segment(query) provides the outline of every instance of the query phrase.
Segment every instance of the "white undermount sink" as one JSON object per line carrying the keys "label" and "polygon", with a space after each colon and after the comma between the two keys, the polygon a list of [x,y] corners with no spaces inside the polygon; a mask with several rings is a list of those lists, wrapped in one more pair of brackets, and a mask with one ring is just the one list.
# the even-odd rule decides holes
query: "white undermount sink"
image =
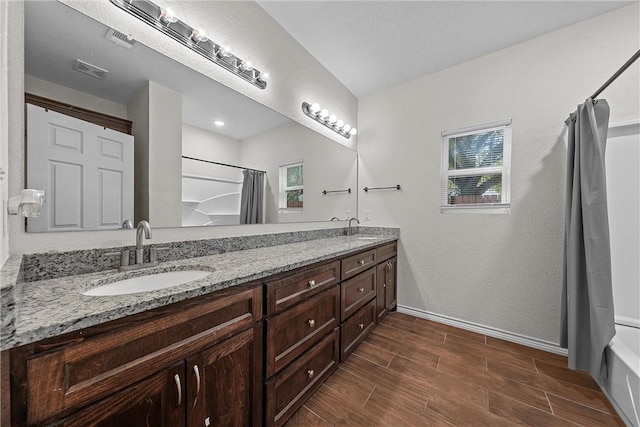
{"label": "white undermount sink", "polygon": [[83,295],[92,296],[111,296],[131,294],[158,290],[176,286],[189,282],[201,279],[212,273],[211,271],[189,270],[183,270],[181,271],[172,271],[141,276],[117,281],[95,287],[84,292]]}

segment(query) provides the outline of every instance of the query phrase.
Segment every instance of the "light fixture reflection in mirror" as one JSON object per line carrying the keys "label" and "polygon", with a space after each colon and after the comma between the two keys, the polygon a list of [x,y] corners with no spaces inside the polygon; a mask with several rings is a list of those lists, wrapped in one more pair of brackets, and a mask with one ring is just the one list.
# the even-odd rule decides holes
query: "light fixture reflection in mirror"
{"label": "light fixture reflection in mirror", "polygon": [[202,30],[194,28],[177,18],[173,11],[167,8],[163,8],[148,0],[127,1],[123,0],[110,0],[112,4],[127,12],[160,31],[214,63],[237,75],[260,89],[265,89],[267,85],[266,74],[254,69],[250,61],[244,60],[232,54],[230,50],[210,40]]}
{"label": "light fixture reflection in mirror", "polygon": [[[34,95],[133,122],[133,127],[147,126],[155,131],[169,124],[178,134],[149,150],[154,161],[135,163],[135,171],[147,171],[149,200],[135,194],[141,206],[148,209],[149,217],[122,216],[134,220],[147,219],[160,228],[181,226],[180,210],[173,212],[174,207],[209,198],[192,198],[181,185],[181,181],[205,181],[211,178],[238,181],[242,178],[241,169],[234,169],[235,174],[203,164],[197,168],[190,160],[173,167],[170,159],[181,155],[267,171],[266,223],[329,221],[332,216],[343,218],[346,210],[357,210],[357,194],[340,193],[327,198],[321,191],[345,188],[357,188],[357,156],[354,150],[282,115],[137,41],[127,50],[104,35],[110,31],[108,27],[59,2],[25,2],[25,91]],[[278,167],[303,159],[305,163],[305,207],[303,212],[279,212],[278,199],[280,189]],[[152,123],[140,122],[135,115],[135,104],[149,87],[150,80],[156,93],[172,93],[181,99],[182,110],[172,109],[171,116],[160,116]],[[109,71],[105,80],[88,78],[69,67],[78,58],[87,59]],[[31,184],[32,188],[47,188],[47,205],[40,218],[50,215],[46,212],[55,207],[54,187]],[[84,188],[88,185],[83,174],[64,188]],[[158,187],[158,178],[165,179],[171,177],[171,186]],[[172,212],[171,223],[158,220],[157,215],[167,216],[167,212]],[[165,38],[163,34],[150,30],[161,44]],[[121,229],[123,220],[111,221],[114,229]],[[139,135],[133,135],[137,145],[145,139]],[[215,208],[212,212],[224,214],[231,212]],[[162,111],[174,106],[155,97],[166,106]],[[225,122],[224,126],[215,125],[216,119]],[[198,175],[188,179],[184,174]],[[162,207],[157,206],[158,198],[163,203]],[[27,177],[31,169],[25,165]],[[80,91],[84,98],[76,97]],[[91,230],[83,227],[74,230]]]}

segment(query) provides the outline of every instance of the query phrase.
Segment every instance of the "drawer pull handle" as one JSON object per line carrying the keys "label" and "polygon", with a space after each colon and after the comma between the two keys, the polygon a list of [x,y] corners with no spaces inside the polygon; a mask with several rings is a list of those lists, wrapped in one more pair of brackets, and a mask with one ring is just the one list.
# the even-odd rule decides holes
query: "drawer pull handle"
{"label": "drawer pull handle", "polygon": [[314,319],[310,319],[309,321],[308,319],[308,323],[309,327],[313,328],[315,325],[315,321]]}
{"label": "drawer pull handle", "polygon": [[359,263],[360,265],[364,265],[365,264],[365,260],[360,260]]}
{"label": "drawer pull handle", "polygon": [[200,376],[199,369],[197,365],[195,365],[194,364],[193,369],[196,379],[196,394],[195,392],[196,398],[199,394],[200,388]]}
{"label": "drawer pull handle", "polygon": [[364,288],[358,288],[358,292],[363,293],[364,292]]}
{"label": "drawer pull handle", "polygon": [[309,369],[308,371],[307,369],[307,374],[309,378],[313,378],[315,374],[315,371],[313,369]]}
{"label": "drawer pull handle", "polygon": [[362,323],[358,324],[358,325],[361,330],[364,329],[364,325],[365,324]]}
{"label": "drawer pull handle", "polygon": [[310,287],[312,287],[316,286],[316,282],[315,280],[311,280],[308,282]]}
{"label": "drawer pull handle", "polygon": [[177,388],[178,396],[178,401],[176,406],[181,406],[182,404],[182,389],[179,375],[177,374],[175,374],[174,379]]}
{"label": "drawer pull handle", "polygon": [[383,283],[383,288],[386,288],[386,283]]}

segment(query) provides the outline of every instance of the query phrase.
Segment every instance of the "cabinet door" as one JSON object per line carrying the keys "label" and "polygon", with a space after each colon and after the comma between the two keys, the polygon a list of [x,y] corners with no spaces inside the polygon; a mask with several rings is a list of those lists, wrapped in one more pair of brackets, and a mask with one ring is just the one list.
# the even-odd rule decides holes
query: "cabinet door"
{"label": "cabinet door", "polygon": [[226,426],[261,426],[262,400],[262,325],[260,324],[202,352],[187,360],[187,425],[191,427]]}
{"label": "cabinet door", "polygon": [[111,427],[134,426],[183,427],[185,423],[184,403],[185,399],[184,371],[185,369],[184,362],[180,362],[115,394],[81,410],[63,420],[61,425],[67,427]]}
{"label": "cabinet door", "polygon": [[379,264],[377,267],[376,282],[376,315],[379,322],[386,313],[387,311],[387,291],[388,273],[389,267],[388,262]]}
{"label": "cabinet door", "polygon": [[388,260],[388,268],[385,303],[386,303],[386,310],[389,311],[393,310],[397,304],[397,257],[393,257],[392,259]]}

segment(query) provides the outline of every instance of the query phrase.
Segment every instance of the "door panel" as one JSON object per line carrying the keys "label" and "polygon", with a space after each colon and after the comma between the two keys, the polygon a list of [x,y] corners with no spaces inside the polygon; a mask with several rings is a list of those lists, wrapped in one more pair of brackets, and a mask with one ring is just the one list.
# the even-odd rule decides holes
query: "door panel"
{"label": "door panel", "polygon": [[143,426],[166,427],[184,427],[185,423],[184,408],[184,362],[179,362],[171,367],[125,389],[74,414],[62,421],[61,425],[65,427],[102,427]]}
{"label": "door panel", "polygon": [[250,426],[261,425],[261,400],[262,358],[261,349],[262,325],[259,325],[210,348],[187,360],[187,425],[191,427],[226,426]]}
{"label": "door panel", "polygon": [[133,219],[133,137],[128,135],[36,106],[27,103],[27,188],[46,189],[44,213],[38,218],[28,218],[27,231],[64,231],[120,228],[125,219]]}

